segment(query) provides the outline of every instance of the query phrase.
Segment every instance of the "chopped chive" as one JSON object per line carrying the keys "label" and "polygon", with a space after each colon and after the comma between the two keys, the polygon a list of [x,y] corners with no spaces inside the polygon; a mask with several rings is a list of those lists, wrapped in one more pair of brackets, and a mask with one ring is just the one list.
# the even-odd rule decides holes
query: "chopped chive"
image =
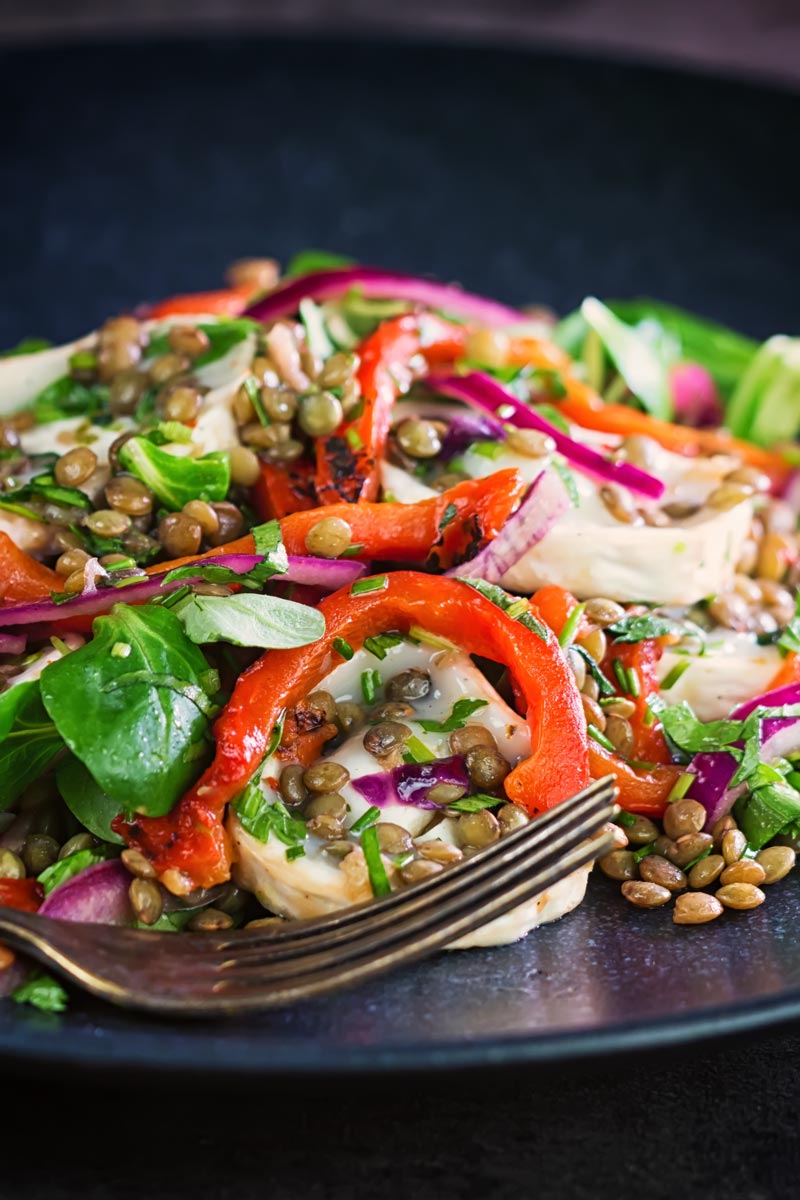
{"label": "chopped chive", "polygon": [[288,847],[285,854],[287,861],[293,861],[301,857],[305,856],[305,848],[301,845]]}
{"label": "chopped chive", "polygon": [[662,681],[660,688],[661,692],[669,690],[679,681],[682,676],[689,668],[691,664],[689,661],[682,661],[674,665]]}
{"label": "chopped chive", "polygon": [[369,669],[361,673],[361,687],[362,693],[365,703],[370,704],[374,703],[378,691],[382,685],[382,678],[379,671],[375,669]]}
{"label": "chopped chive", "polygon": [[436,757],[424,744],[416,735],[411,735],[406,741],[404,745],[404,752],[403,757],[406,762],[421,763],[433,761]]}
{"label": "chopped chive", "polygon": [[388,632],[364,639],[363,647],[380,660],[386,659],[387,650],[402,643],[404,639],[403,634]]}
{"label": "chopped chive", "polygon": [[528,601],[524,598],[518,598],[510,605],[506,611],[507,616],[515,621],[521,616],[528,611],[530,606]]}
{"label": "chopped chive", "polygon": [[457,649],[454,643],[442,637],[428,632],[422,627],[418,625],[412,625],[409,629],[407,637],[412,641],[426,645],[436,649],[449,650]]}
{"label": "chopped chive", "polygon": [[684,772],[677,779],[667,798],[667,803],[672,803],[683,798],[689,790],[692,784],[696,779],[695,775],[688,772]]}
{"label": "chopped chive", "polygon": [[349,830],[350,833],[360,833],[379,819],[381,814],[380,809],[376,806],[370,806],[352,825]]}
{"label": "chopped chive", "polygon": [[377,830],[373,824],[363,830],[361,842],[373,895],[377,897],[390,894],[391,888],[379,848]]}
{"label": "chopped chive", "polygon": [[107,565],[106,569],[110,574],[117,571],[135,568],[137,564],[134,559],[130,557],[127,557],[117,562]]}
{"label": "chopped chive", "polygon": [[616,749],[614,745],[606,735],[600,731],[597,727],[590,723],[587,728],[588,735],[607,750],[614,753]]}
{"label": "chopped chive", "polygon": [[364,445],[363,440],[355,429],[351,427],[345,432],[345,437],[351,449],[355,451],[362,449]]}
{"label": "chopped chive", "polygon": [[346,548],[338,557],[341,558],[351,558],[356,557],[364,551],[365,547],[364,543],[355,543]]}
{"label": "chopped chive", "polygon": [[614,819],[616,823],[624,827],[630,827],[634,825],[636,821],[635,815],[623,810]]}
{"label": "chopped chive", "polygon": [[408,853],[398,855],[394,857],[393,862],[396,868],[400,869],[413,860],[414,856],[412,852],[406,852]]}
{"label": "chopped chive", "polygon": [[645,857],[655,852],[655,846],[654,842],[645,844],[631,854],[636,863],[638,863]]}
{"label": "chopped chive", "polygon": [[340,637],[335,637],[333,644],[333,649],[344,659],[350,661],[354,655],[354,650],[350,643]]}
{"label": "chopped chive", "polygon": [[121,658],[123,659],[129,657],[132,648],[130,644],[126,642],[118,641],[113,644],[111,651],[111,656],[117,658]]}
{"label": "chopped chive", "polygon": [[384,589],[388,586],[388,576],[384,575],[380,576],[375,576],[365,579],[361,579],[357,580],[351,585],[350,594],[354,596],[365,594]]}
{"label": "chopped chive", "polygon": [[166,608],[171,608],[187,596],[191,594],[191,587],[184,585],[170,594],[157,597],[152,602],[157,603]]}
{"label": "chopped chive", "polygon": [[585,603],[581,603],[576,606],[570,614],[559,636],[559,643],[562,649],[567,649],[573,641],[585,608]]}
{"label": "chopped chive", "polygon": [[712,850],[712,846],[707,846],[700,854],[684,866],[682,869],[687,874],[696,864],[711,854]]}
{"label": "chopped chive", "polygon": [[635,668],[631,667],[627,669],[628,687],[628,691],[633,698],[638,698],[641,693],[641,687],[638,673]]}
{"label": "chopped chive", "polygon": [[252,375],[245,379],[243,386],[261,424],[264,426],[270,425],[270,420],[265,410],[261,399],[260,388],[255,377]]}
{"label": "chopped chive", "polygon": [[628,694],[629,686],[629,677],[626,668],[619,658],[612,659],[612,668],[620,689],[624,694]]}
{"label": "chopped chive", "polygon": [[656,714],[652,708],[649,705],[643,716],[643,724],[647,727],[651,727],[654,725],[656,718]]}

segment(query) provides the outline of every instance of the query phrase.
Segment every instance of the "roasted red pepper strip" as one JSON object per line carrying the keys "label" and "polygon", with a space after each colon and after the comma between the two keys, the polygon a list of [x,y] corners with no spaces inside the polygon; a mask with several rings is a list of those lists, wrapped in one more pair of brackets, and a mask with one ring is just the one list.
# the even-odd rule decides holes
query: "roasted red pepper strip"
{"label": "roasted red pepper strip", "polygon": [[378,495],[380,463],[391,426],[392,407],[401,389],[399,380],[407,373],[409,361],[420,354],[429,363],[451,362],[464,352],[466,330],[433,314],[405,314],[385,322],[360,346],[358,377],[361,394],[361,412],[357,418],[346,422],[330,437],[317,439],[317,468],[315,481],[319,504],[326,505],[341,502],[374,501]]}
{"label": "roasted red pepper strip", "polygon": [[233,287],[204,292],[177,295],[154,303],[141,306],[139,313],[144,319],[158,319],[172,315],[191,314],[215,314],[223,316],[237,316],[244,312],[256,291],[250,283]]}
{"label": "roasted red pepper strip", "polygon": [[282,467],[275,464],[261,462],[260,467],[260,478],[252,490],[251,497],[254,508],[263,520],[282,519],[291,513],[308,510],[317,506],[314,488],[314,469],[312,464],[303,463]]}
{"label": "roasted red pepper strip", "polygon": [[36,912],[40,906],[44,897],[43,887],[33,878],[16,879],[0,878],[0,907],[12,908],[21,911]]}
{"label": "roasted red pepper strip", "polygon": [[[634,752],[630,757],[637,761],[645,761],[650,763],[669,764],[671,759],[659,722],[655,720],[648,704],[648,699],[659,692],[657,665],[663,655],[663,645],[659,639],[647,639],[637,643],[610,645],[603,663],[604,673],[623,695],[635,705],[635,710],[628,719],[635,735]],[[638,684],[638,696],[623,690],[613,668],[614,660],[619,661],[624,669],[635,671]]]}
{"label": "roasted red pepper strip", "polygon": [[790,651],[768,686],[765,691],[769,692],[800,681],[800,655]]}
{"label": "roasted red pepper strip", "polygon": [[[365,560],[386,559],[401,562],[424,562],[445,569],[462,561],[480,546],[495,537],[524,495],[527,486],[516,469],[508,468],[480,479],[467,480],[436,496],[413,504],[381,503],[338,504],[292,514],[281,520],[281,533],[288,554],[307,555],[305,540],[310,530],[323,518],[338,517],[350,524],[353,545],[363,547],[355,557]],[[229,544],[211,550],[201,557],[254,552],[253,537],[247,535]],[[159,574],[198,560],[198,555],[149,566],[148,574]]]}
{"label": "roasted red pepper strip", "polygon": [[533,813],[550,808],[579,790],[588,781],[587,736],[580,699],[570,670],[552,633],[544,640],[460,580],[410,572],[396,572],[385,577],[386,586],[354,596],[345,588],[325,599],[319,606],[326,619],[326,635],[313,645],[294,650],[269,652],[241,676],[230,702],[215,725],[216,758],[196,785],[167,817],[117,824],[129,844],[145,853],[160,874],[173,869],[185,877],[186,886],[210,886],[229,878],[230,846],[222,824],[226,805],[242,790],[260,762],[283,712],[294,709],[341,660],[333,646],[339,637],[358,650],[366,638],[387,630],[406,631],[416,624],[463,647],[467,651],[507,665],[526,701],[533,753],[509,774],[504,785],[509,798]]}
{"label": "roasted red pepper strip", "polygon": [[591,738],[589,744],[589,765],[592,778],[596,779],[613,774],[617,784],[617,803],[627,811],[650,817],[658,817],[662,815],[667,805],[669,795],[683,772],[684,768],[670,764],[658,764],[650,768],[635,768],[618,754],[609,752]]}
{"label": "roasted red pepper strip", "polygon": [[19,549],[7,534],[0,532],[0,599],[5,604],[24,603],[45,597],[52,591],[62,591],[64,582],[63,578]]}

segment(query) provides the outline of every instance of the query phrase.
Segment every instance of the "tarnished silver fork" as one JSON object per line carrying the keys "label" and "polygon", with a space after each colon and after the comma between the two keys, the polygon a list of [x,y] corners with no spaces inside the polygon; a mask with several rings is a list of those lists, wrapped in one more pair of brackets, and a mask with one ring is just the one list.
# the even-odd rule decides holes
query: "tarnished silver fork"
{"label": "tarnished silver fork", "polygon": [[0,908],[0,938],[13,948],[23,951],[89,992],[121,1006],[163,1014],[202,1017],[276,1007],[359,984],[408,963],[420,960],[543,892],[613,847],[613,839],[601,830],[613,811],[613,780],[607,777],[458,865],[407,890],[315,919],[228,933],[171,934],[71,923]]}

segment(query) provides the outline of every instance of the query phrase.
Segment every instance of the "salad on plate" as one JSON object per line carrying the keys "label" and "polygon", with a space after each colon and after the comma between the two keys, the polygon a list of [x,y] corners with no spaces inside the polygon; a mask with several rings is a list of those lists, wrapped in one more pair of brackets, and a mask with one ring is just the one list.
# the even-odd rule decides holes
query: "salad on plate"
{"label": "salad on plate", "polygon": [[[800,835],[800,539],[800,340],[779,334],[761,343],[680,309],[646,299],[605,303],[592,296],[561,320],[544,308],[518,310],[450,285],[306,251],[281,272],[271,259],[234,263],[225,288],[146,304],[63,347],[29,339],[0,357],[0,904],[57,918],[194,933],[316,916],[406,888],[467,858],[606,774],[617,782],[616,849],[598,864],[637,909],[671,906],[676,925],[695,925],[763,904],[765,888],[791,872]],[[580,904],[589,876],[585,868],[457,945],[493,945],[512,941]],[[60,986],[0,949],[0,993],[56,1010],[65,1003]]]}

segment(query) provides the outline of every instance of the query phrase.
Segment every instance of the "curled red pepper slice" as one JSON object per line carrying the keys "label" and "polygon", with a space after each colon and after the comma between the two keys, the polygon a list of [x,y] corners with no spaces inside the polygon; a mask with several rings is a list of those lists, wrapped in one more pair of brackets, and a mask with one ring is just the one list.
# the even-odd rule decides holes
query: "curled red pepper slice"
{"label": "curled red pepper slice", "polygon": [[138,311],[144,319],[157,319],[174,315],[214,314],[233,317],[243,313],[256,292],[252,284],[245,284],[232,287],[203,292],[176,295],[150,304],[142,305]]}
{"label": "curled red pepper slice", "polygon": [[[351,530],[352,544],[361,548],[356,558],[366,560],[377,559],[423,563],[445,569],[460,562],[495,537],[524,495],[527,486],[516,469],[508,468],[483,478],[463,481],[447,491],[414,504],[384,503],[337,504],[306,511],[294,512],[281,520],[281,533],[288,554],[307,555],[305,539],[312,528],[324,518],[337,517],[347,522]],[[254,542],[250,534],[224,546],[214,548],[200,558],[239,553],[254,553]],[[149,566],[148,574],[159,574],[198,560],[198,555]]]}
{"label": "curled red pepper slice", "polygon": [[360,347],[358,377],[361,395],[359,416],[346,421],[332,436],[317,439],[317,462],[315,484],[319,503],[325,505],[344,501],[351,503],[376,500],[379,488],[379,470],[391,425],[391,415],[394,401],[407,382],[409,363],[419,355],[429,364],[450,362],[463,353],[466,335],[465,328],[430,313],[404,315],[384,322]]}
{"label": "curled red pepper slice", "polygon": [[7,604],[24,603],[45,597],[52,591],[62,591],[64,582],[63,578],[19,549],[7,534],[0,532],[0,601]]}
{"label": "curled red pepper slice", "polygon": [[571,672],[552,633],[542,638],[460,580],[411,572],[397,572],[383,577],[386,584],[355,596],[346,588],[325,599],[319,606],[326,619],[326,635],[315,644],[295,650],[269,652],[241,676],[229,703],[215,726],[216,756],[208,770],[167,817],[117,824],[129,843],[147,855],[161,875],[166,870],[180,871],[188,886],[210,886],[229,877],[231,852],[223,821],[226,804],[244,787],[262,759],[284,711],[293,711],[341,660],[333,644],[341,637],[356,651],[368,637],[390,629],[406,632],[415,624],[462,647],[467,652],[505,664],[514,676],[518,692],[524,699],[532,746],[532,754],[511,772],[504,783],[507,796],[533,813],[552,807],[580,789],[589,779],[587,737],[580,697]]}

